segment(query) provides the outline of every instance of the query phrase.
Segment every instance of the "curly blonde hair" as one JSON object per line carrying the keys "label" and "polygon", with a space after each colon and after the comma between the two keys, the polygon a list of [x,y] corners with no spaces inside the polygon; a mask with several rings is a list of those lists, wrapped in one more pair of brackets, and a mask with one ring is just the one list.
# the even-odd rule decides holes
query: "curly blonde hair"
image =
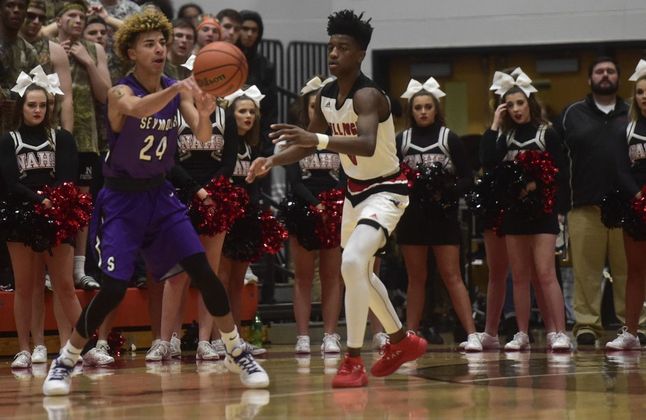
{"label": "curly blonde hair", "polygon": [[155,8],[145,8],[140,12],[129,16],[115,34],[114,49],[118,57],[125,61],[130,61],[127,51],[133,47],[139,35],[146,32],[157,31],[161,32],[165,39],[168,43],[172,42],[172,24],[162,12]]}

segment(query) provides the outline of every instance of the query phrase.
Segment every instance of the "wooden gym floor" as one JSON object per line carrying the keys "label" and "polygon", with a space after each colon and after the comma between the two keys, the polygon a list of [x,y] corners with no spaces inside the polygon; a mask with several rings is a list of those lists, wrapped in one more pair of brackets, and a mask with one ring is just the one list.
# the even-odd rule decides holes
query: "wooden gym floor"
{"label": "wooden gym floor", "polygon": [[[79,368],[72,382],[73,392],[69,397],[42,397],[41,388],[48,366],[38,365],[26,370],[10,370],[10,359],[0,359],[0,418],[30,419],[35,418],[63,419],[134,418],[186,419],[319,418],[413,419],[422,418],[514,419],[541,418],[550,419],[573,418],[641,418],[646,410],[646,364],[640,360],[641,352],[606,353],[596,349],[582,350],[569,354],[554,354],[537,347],[525,353],[488,352],[477,354],[462,354],[447,346],[430,346],[429,352],[414,365],[404,366],[395,374],[385,379],[371,378],[367,388],[340,390],[331,388],[330,383],[338,365],[339,357],[322,358],[315,344],[310,357],[295,357],[292,346],[274,345],[262,362],[271,377],[271,386],[265,390],[249,390],[242,387],[237,376],[227,372],[221,362],[196,362],[193,355],[184,355],[181,360],[161,363],[145,363],[143,352],[122,355],[113,369]],[[364,360],[369,367],[379,354],[365,352]]]}

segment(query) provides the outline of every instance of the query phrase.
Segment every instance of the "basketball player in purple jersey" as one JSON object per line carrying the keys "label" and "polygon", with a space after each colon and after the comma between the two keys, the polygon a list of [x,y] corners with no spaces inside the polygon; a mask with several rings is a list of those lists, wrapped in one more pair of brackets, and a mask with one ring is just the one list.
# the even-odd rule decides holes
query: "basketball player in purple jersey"
{"label": "basketball player in purple jersey", "polygon": [[43,386],[44,395],[66,395],[70,393],[71,373],[85,344],[110,311],[119,305],[125,294],[138,251],[142,251],[149,270],[159,279],[176,264],[180,264],[199,287],[206,306],[220,328],[227,350],[225,364],[230,370],[239,374],[244,385],[253,388],[269,386],[269,379],[265,371],[257,364],[240,339],[231,314],[225,289],[210,267],[197,235],[186,213],[186,209],[174,195],[174,188],[166,180],[166,174],[173,165],[177,142],[177,114],[178,108],[200,142],[211,139],[210,115],[215,111],[215,98],[201,92],[193,78],[177,81],[162,76],[172,26],[162,13],[152,9],[129,16],[116,34],[115,49],[122,59],[129,59],[134,65],[134,70],[108,92],[108,122],[109,152],[104,164],[105,185],[98,195],[92,229],[104,281],[100,291],[83,311],[70,339],[52,364]]}
{"label": "basketball player in purple jersey", "polygon": [[[332,383],[333,387],[359,387],[367,385],[368,380],[360,353],[364,338],[368,311],[372,310],[388,333],[390,342],[384,346],[382,356],[371,368],[372,376],[386,376],[395,372],[403,363],[416,359],[425,353],[427,344],[424,339],[404,330],[389,299],[385,286],[372,271],[375,255],[386,243],[388,236],[395,228],[408,203],[407,179],[399,170],[399,160],[396,154],[395,134],[389,100],[376,84],[361,72],[361,63],[365,56],[373,29],[368,20],[362,20],[363,14],[357,16],[353,11],[344,10],[328,16],[328,56],[329,70],[337,79],[323,87],[317,97],[315,114],[306,131],[296,126],[281,124],[272,125],[274,143],[282,142],[287,146],[284,150],[268,158],[257,158],[250,168],[247,180],[252,181],[257,175],[263,175],[275,165],[283,165],[296,162],[318,150],[327,150],[339,153],[342,166],[348,178],[342,217],[341,245],[343,249],[341,271],[346,286],[345,307],[347,326],[347,353]],[[324,133],[329,129],[333,136],[318,133]]]}

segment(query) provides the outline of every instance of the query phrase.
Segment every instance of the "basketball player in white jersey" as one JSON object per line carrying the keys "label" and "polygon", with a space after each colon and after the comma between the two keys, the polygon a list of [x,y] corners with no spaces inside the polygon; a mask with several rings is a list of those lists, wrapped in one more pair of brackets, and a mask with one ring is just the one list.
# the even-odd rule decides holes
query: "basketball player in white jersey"
{"label": "basketball player in white jersey", "polygon": [[408,203],[407,179],[399,172],[399,161],[396,154],[395,134],[389,100],[373,81],[361,73],[361,67],[372,32],[370,19],[362,20],[363,14],[357,16],[353,11],[343,10],[328,16],[328,68],[337,79],[324,87],[317,97],[315,116],[311,121],[307,131],[295,126],[284,124],[271,125],[274,131],[270,134],[274,142],[284,144],[282,151],[268,158],[258,158],[251,164],[247,181],[266,174],[273,166],[294,163],[318,150],[328,150],[339,153],[343,168],[348,178],[342,221],[341,244],[343,251],[341,271],[346,285],[345,306],[348,338],[346,355],[333,381],[333,387],[359,387],[367,385],[368,380],[360,353],[364,338],[368,309],[373,311],[389,335],[390,341],[384,348],[382,357],[372,366],[372,376],[386,376],[395,372],[403,363],[416,359],[425,353],[427,344],[424,339],[404,331],[391,303],[384,285],[372,271],[374,257],[385,244],[389,235],[395,228]]}

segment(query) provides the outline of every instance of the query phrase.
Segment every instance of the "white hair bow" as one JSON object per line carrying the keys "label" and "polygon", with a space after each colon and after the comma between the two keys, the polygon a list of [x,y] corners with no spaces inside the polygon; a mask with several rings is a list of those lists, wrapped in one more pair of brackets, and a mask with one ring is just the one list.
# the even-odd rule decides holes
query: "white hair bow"
{"label": "white hair bow", "polygon": [[431,77],[422,84],[418,81],[414,79],[411,79],[405,92],[401,96],[401,98],[410,99],[414,95],[423,89],[433,95],[437,100],[447,95],[441,90],[438,82],[432,77]]}
{"label": "white hair bow", "polygon": [[641,58],[637,65],[635,71],[628,80],[631,81],[636,81],[640,78],[646,76],[646,60],[642,59]]}
{"label": "white hair bow", "polygon": [[260,107],[260,102],[265,96],[259,90],[256,85],[254,85],[245,90],[239,89],[233,93],[223,98],[230,104],[236,99],[241,96],[245,96],[252,100],[259,109]]}
{"label": "white hair bow", "polygon": [[194,55],[193,53],[186,61],[185,63],[181,65],[183,67],[191,71],[193,70],[194,64],[196,57],[195,53]]}
{"label": "white hair bow", "polygon": [[64,94],[60,87],[60,81],[58,75],[54,73],[49,75],[46,74],[40,65],[38,65],[29,73],[33,75],[33,78],[24,72],[21,72],[17,79],[16,84],[11,90],[11,91],[15,92],[22,97],[27,89],[31,84],[35,84],[45,89],[49,93],[56,95],[62,95]]}
{"label": "white hair bow", "polygon": [[537,92],[537,89],[531,84],[532,80],[524,73],[520,67],[518,67],[510,74],[498,71],[495,72],[492,84],[489,90],[494,90],[496,94],[502,97],[509,90],[515,86],[519,87],[529,98],[531,93]]}
{"label": "white hair bow", "polygon": [[305,86],[301,89],[300,94],[302,96],[307,94],[311,92],[317,91],[335,79],[334,77],[330,77],[322,81],[317,75],[315,77],[308,81]]}

